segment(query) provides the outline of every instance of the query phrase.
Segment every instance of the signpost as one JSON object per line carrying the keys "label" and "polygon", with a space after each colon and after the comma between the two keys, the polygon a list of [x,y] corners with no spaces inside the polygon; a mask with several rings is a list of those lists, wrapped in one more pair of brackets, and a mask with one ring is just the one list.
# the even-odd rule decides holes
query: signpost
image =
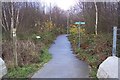
{"label": "signpost", "polygon": [[80,25],[84,25],[86,23],[84,22],[75,22],[75,24],[79,25],[78,28],[78,34],[79,32],[78,37],[79,37],[78,48],[80,48]]}
{"label": "signpost", "polygon": [[80,25],[81,24],[85,24],[85,22],[75,22],[75,24]]}

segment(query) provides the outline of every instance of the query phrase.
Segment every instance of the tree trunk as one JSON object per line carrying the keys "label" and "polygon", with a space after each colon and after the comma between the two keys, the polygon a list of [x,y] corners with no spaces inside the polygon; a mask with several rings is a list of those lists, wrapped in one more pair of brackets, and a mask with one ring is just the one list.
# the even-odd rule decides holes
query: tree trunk
{"label": "tree trunk", "polygon": [[11,6],[11,11],[12,9],[11,14],[11,34],[10,32],[11,39],[13,37],[13,33],[14,23],[14,11],[13,7],[14,9],[13,3],[12,1]]}
{"label": "tree trunk", "polygon": [[97,5],[95,0],[94,1],[96,13],[96,18],[95,29],[95,33],[97,36],[98,32],[97,30],[98,26],[98,10]]}

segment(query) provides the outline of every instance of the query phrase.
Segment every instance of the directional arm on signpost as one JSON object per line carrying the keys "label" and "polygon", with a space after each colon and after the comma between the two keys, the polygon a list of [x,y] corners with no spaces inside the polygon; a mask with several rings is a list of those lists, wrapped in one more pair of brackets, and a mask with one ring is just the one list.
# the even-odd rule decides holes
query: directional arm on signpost
{"label": "directional arm on signpost", "polygon": [[78,27],[79,31],[78,29],[79,33],[79,37],[78,48],[80,48],[80,28],[81,26],[80,25],[84,25],[86,23],[84,22],[75,22],[75,24],[79,25]]}
{"label": "directional arm on signpost", "polygon": [[81,23],[81,25],[86,23],[84,22],[75,22],[75,24],[80,25]]}

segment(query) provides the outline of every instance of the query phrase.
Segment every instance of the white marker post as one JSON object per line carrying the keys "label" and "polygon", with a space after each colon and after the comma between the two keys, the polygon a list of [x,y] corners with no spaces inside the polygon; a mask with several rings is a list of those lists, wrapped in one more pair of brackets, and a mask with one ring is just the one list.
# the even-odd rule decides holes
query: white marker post
{"label": "white marker post", "polygon": [[112,52],[112,56],[116,56],[116,49],[117,37],[117,27],[114,27],[113,30],[113,45]]}

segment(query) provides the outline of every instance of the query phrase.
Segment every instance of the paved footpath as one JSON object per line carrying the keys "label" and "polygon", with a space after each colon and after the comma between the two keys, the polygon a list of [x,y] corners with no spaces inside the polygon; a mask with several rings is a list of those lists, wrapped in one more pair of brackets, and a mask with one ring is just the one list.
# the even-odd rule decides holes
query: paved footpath
{"label": "paved footpath", "polygon": [[31,77],[34,78],[88,78],[89,74],[89,71],[88,66],[85,62],[78,60],[75,56],[72,51],[70,42],[68,40],[67,35],[60,35],[60,37],[59,35],[55,41],[54,41],[55,43],[51,45],[50,49],[49,50],[49,51],[52,55],[52,60],[50,60],[46,65],[45,63],[44,67],[37,72]]}

